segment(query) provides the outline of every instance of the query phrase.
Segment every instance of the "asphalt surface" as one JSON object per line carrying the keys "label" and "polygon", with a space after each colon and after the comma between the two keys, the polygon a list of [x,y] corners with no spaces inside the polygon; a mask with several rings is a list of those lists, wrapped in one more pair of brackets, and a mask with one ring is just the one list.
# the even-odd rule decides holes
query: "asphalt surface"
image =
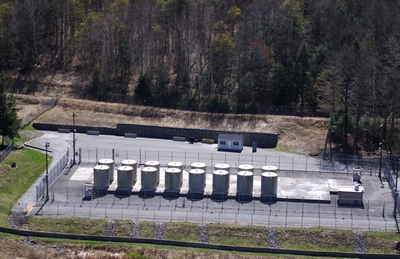
{"label": "asphalt surface", "polygon": [[[204,223],[229,222],[270,226],[298,226],[302,227],[321,226],[336,228],[367,229],[386,231],[395,231],[395,221],[393,215],[394,202],[387,184],[382,187],[376,175],[376,171],[365,169],[362,175],[362,184],[365,189],[363,207],[345,207],[337,206],[337,195],[330,194],[330,203],[319,202],[316,196],[313,202],[304,201],[301,197],[294,199],[286,197],[278,192],[278,201],[274,203],[263,203],[258,200],[243,203],[230,199],[223,202],[213,200],[207,196],[199,200],[190,200],[186,197],[164,198],[160,192],[151,198],[143,198],[138,195],[118,196],[110,192],[106,195],[89,200],[83,200],[83,187],[86,180],[70,180],[79,169],[93,167],[99,159],[114,157],[116,165],[126,159],[135,159],[141,164],[148,160],[160,161],[161,166],[165,168],[167,163],[173,161],[183,162],[186,166],[184,170],[190,170],[190,164],[194,162],[204,162],[209,165],[207,174],[212,172],[212,165],[219,163],[231,164],[231,175],[235,175],[240,164],[252,164],[255,168],[255,174],[259,174],[263,165],[276,165],[279,169],[278,176],[310,184],[310,191],[306,195],[312,195],[313,183],[323,180],[350,181],[352,176],[351,165],[338,163],[332,164],[314,157],[308,157],[258,148],[256,153],[252,153],[252,147],[245,147],[241,153],[221,152],[217,150],[215,145],[142,138],[128,138],[112,136],[90,136],[83,134],[76,134],[76,151],[81,150],[81,156],[75,159],[81,163],[62,173],[55,183],[50,188],[50,199],[47,203],[42,199],[37,202],[30,197],[29,190],[19,202],[19,207],[27,211],[29,216],[48,217],[77,217],[131,219],[159,221],[175,221],[179,220]],[[46,142],[50,143],[54,164],[58,156],[62,156],[68,148],[72,151],[72,134],[43,131],[43,137],[28,142],[31,145],[44,148]],[[297,184],[277,186],[282,190],[288,188],[296,190]]]}

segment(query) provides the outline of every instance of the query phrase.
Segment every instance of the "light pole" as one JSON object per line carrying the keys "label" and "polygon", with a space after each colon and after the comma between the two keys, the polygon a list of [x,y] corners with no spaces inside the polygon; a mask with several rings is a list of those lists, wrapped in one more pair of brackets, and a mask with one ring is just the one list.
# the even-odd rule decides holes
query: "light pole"
{"label": "light pole", "polygon": [[[393,215],[396,220],[397,218],[397,202],[398,190],[397,192],[398,182],[399,166],[400,156],[396,156],[398,157],[393,157],[394,160],[396,164],[396,179],[394,195],[394,208]],[[395,170],[394,167],[393,170]]]}
{"label": "light pole", "polygon": [[76,114],[73,112],[72,116],[73,120],[73,165],[77,164],[76,163],[75,156],[75,130],[76,132],[75,127],[75,120]]}
{"label": "light pole", "polygon": [[49,188],[48,177],[48,150],[49,144],[47,141],[45,145],[46,155],[46,178],[45,176],[46,182],[46,203],[49,199],[49,190],[48,186]]}
{"label": "light pole", "polygon": [[380,154],[379,167],[379,172],[378,176],[381,182],[381,184],[383,184],[382,181],[382,144],[384,143],[380,142],[379,145]]}

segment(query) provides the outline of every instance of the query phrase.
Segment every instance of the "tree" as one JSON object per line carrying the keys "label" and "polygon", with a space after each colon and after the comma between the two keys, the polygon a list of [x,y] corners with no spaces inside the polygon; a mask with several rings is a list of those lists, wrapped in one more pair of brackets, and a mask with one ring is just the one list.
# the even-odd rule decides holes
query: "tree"
{"label": "tree", "polygon": [[295,100],[297,100],[299,94],[300,95],[301,107],[301,116],[305,115],[304,114],[304,105],[305,99],[311,99],[305,97],[308,93],[312,96],[309,88],[310,82],[309,59],[309,55],[306,43],[304,41],[300,48],[295,62],[294,71],[294,79],[293,77],[294,84],[294,88]]}
{"label": "tree", "polygon": [[15,97],[11,95],[6,92],[9,83],[4,73],[2,71],[0,74],[0,122],[1,120],[0,129],[0,134],[2,137],[2,145],[4,145],[4,137],[7,136],[13,138],[18,136],[18,132],[21,127],[21,122],[19,118],[18,120],[17,114],[17,110]]}

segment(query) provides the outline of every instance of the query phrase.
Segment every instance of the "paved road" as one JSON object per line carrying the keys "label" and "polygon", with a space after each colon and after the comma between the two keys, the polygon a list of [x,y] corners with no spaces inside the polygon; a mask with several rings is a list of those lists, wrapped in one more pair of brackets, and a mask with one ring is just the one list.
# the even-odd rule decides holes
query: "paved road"
{"label": "paved road", "polygon": [[[336,228],[354,228],[388,230],[395,230],[395,223],[392,214],[394,204],[388,188],[381,188],[376,178],[375,174],[363,176],[363,184],[366,189],[364,204],[364,208],[350,208],[338,207],[335,200],[337,196],[333,195],[331,204],[278,201],[272,204],[264,204],[259,201],[255,201],[248,203],[239,203],[234,200],[230,200],[223,202],[215,202],[207,198],[199,201],[190,201],[182,197],[174,200],[167,200],[158,195],[151,199],[142,199],[135,195],[128,197],[118,197],[111,194],[88,201],[82,201],[83,187],[82,182],[69,180],[79,166],[75,166],[66,174],[62,174],[51,188],[51,200],[45,204],[41,201],[35,205],[29,214],[31,216],[76,216],[98,218],[133,219],[158,221],[183,220],[195,222],[234,222],[258,225],[281,226],[326,226]],[[230,164],[234,167],[240,164],[253,164],[257,169],[266,164],[280,165],[280,169],[286,166],[286,172],[280,172],[280,176],[296,176],[304,179],[348,177],[346,166],[340,165],[343,170],[338,170],[334,173],[320,173],[324,166],[323,162],[316,158],[290,154],[267,149],[259,149],[253,154],[251,148],[245,146],[241,153],[219,152],[214,145],[198,143],[192,144],[185,142],[140,138],[128,138],[112,136],[90,136],[83,134],[77,134],[77,150],[81,149],[82,166],[93,166],[100,158],[110,158],[113,148],[116,163],[126,158],[135,159],[141,162],[148,160],[157,160],[165,165],[171,161],[183,161],[189,166],[191,162],[204,161],[211,165],[222,162]],[[67,134],[45,131],[43,136],[29,142],[35,146],[44,147],[46,142],[50,142],[50,149],[56,153],[64,154],[67,148],[72,148],[72,134]]]}

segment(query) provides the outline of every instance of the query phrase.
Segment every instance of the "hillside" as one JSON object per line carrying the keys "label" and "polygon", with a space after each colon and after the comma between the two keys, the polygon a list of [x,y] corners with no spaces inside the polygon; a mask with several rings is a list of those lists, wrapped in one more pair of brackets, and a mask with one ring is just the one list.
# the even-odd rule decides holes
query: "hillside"
{"label": "hillside", "polygon": [[[63,124],[72,124],[72,113],[76,112],[75,125],[81,125],[111,127],[115,127],[117,123],[129,123],[153,125],[180,127],[205,128],[219,130],[251,131],[260,132],[269,132],[278,133],[278,150],[298,153],[303,154],[318,153],[322,152],[329,120],[325,118],[321,118],[263,115],[250,115],[216,114],[186,111],[166,109],[134,105],[99,102],[67,98],[68,97],[56,98],[46,97],[38,95],[17,95],[18,106],[20,107],[19,116],[23,118],[23,122],[27,123],[32,120],[36,122]],[[55,107],[51,107],[55,102]],[[309,141],[311,137],[314,141]]]}

